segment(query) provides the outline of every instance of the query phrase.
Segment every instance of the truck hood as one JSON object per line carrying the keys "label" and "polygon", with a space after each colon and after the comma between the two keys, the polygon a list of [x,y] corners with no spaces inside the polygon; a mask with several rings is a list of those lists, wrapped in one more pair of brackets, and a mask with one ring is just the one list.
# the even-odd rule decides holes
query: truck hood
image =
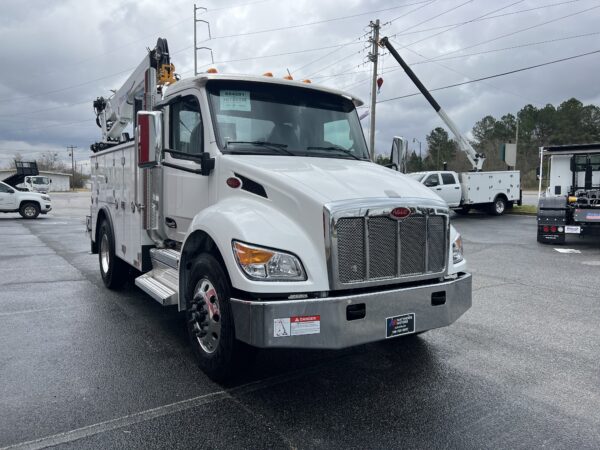
{"label": "truck hood", "polygon": [[427,187],[405,175],[372,162],[346,159],[263,155],[224,155],[231,170],[267,187],[271,186],[278,190],[285,186],[303,193],[321,203],[325,203],[352,199],[396,197],[408,197],[440,200],[440,198]]}

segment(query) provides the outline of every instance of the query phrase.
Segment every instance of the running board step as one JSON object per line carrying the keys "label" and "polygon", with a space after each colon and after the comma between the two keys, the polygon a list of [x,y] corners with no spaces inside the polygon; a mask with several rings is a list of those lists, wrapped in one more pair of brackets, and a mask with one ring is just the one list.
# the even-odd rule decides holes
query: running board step
{"label": "running board step", "polygon": [[150,256],[153,263],[153,267],[156,267],[157,262],[176,270],[178,269],[179,260],[180,256],[180,252],[170,249],[158,249],[154,248],[150,250]]}
{"label": "running board step", "polygon": [[178,292],[152,277],[150,274],[145,274],[135,278],[135,285],[141,289],[157,301],[163,306],[174,305],[178,304]]}

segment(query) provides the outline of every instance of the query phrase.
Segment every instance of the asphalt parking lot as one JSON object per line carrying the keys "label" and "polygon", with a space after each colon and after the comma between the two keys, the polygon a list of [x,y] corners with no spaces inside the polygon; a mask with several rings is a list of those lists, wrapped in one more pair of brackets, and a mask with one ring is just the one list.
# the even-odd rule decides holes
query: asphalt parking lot
{"label": "asphalt parking lot", "polygon": [[182,318],[174,309],[165,309],[131,285],[117,293],[104,289],[84,228],[89,193],[54,195],[54,212],[30,222],[16,215],[0,214],[0,447],[44,448],[322,448],[600,448],[600,375],[598,357],[600,346],[600,244],[574,239],[563,246],[574,253],[561,253],[535,242],[535,217],[471,215],[452,219],[463,236],[474,285],[473,308],[451,326],[416,337],[402,338],[341,351],[260,351],[256,362],[234,385],[222,386],[211,382],[196,366],[189,348]]}

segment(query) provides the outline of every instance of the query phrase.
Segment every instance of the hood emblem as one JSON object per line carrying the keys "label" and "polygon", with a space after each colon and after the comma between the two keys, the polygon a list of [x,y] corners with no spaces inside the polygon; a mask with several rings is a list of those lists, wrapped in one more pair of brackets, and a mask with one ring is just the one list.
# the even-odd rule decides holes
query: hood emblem
{"label": "hood emblem", "polygon": [[390,213],[390,217],[394,219],[402,219],[406,218],[411,215],[411,211],[409,208],[403,207],[397,207],[393,209],[392,209]]}

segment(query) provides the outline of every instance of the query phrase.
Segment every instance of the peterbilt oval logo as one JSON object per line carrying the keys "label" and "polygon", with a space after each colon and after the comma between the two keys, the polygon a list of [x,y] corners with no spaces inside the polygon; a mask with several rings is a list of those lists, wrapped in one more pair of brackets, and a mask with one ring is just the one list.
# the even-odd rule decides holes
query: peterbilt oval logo
{"label": "peterbilt oval logo", "polygon": [[402,219],[408,217],[411,213],[410,209],[405,207],[398,207],[394,209],[390,212],[390,216],[395,219]]}

